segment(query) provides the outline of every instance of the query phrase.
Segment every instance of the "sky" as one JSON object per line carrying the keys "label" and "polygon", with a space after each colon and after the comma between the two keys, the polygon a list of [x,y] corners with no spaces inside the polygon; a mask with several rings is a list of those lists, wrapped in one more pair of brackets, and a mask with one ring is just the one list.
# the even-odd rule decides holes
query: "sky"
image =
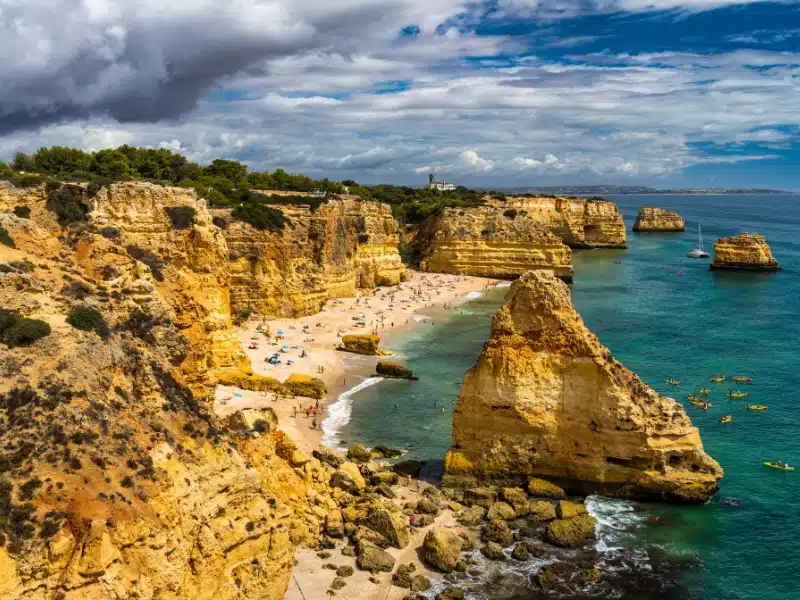
{"label": "sky", "polygon": [[0,0],[0,47],[5,62],[0,77],[0,160],[53,144],[95,150],[126,144],[173,149],[202,164],[217,158],[240,159],[254,169],[283,169],[331,179],[423,185],[431,173],[460,185],[499,187],[601,183],[663,187],[767,187],[800,190],[800,3],[731,0],[187,0]]}

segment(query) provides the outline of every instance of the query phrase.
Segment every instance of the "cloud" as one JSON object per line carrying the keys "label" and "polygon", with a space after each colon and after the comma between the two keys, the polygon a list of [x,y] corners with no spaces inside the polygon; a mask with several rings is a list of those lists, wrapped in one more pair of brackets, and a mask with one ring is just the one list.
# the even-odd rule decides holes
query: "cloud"
{"label": "cloud", "polygon": [[474,149],[463,150],[459,156],[459,164],[469,170],[480,172],[490,171],[493,167],[493,161],[481,158]]}

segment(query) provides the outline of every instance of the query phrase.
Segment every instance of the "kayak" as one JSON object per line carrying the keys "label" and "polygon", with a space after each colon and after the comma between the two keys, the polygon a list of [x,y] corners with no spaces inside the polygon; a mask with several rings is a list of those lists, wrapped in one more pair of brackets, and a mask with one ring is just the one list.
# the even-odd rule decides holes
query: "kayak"
{"label": "kayak", "polygon": [[762,463],[766,466],[777,469],[787,471],[794,471],[795,469],[794,467],[790,466],[784,466],[774,462],[770,461],[766,461]]}
{"label": "kayak", "polygon": [[667,380],[667,383],[671,385],[676,385],[676,386],[680,384],[680,381],[679,381],[671,378]]}
{"label": "kayak", "polygon": [[701,397],[694,395],[688,395],[686,399],[690,402],[703,402],[703,400]]}
{"label": "kayak", "polygon": [[746,408],[747,410],[756,411],[765,411],[769,408],[765,405],[747,405]]}
{"label": "kayak", "polygon": [[725,415],[720,419],[720,423],[725,424],[730,423],[732,420],[732,416],[730,415]]}
{"label": "kayak", "polygon": [[743,376],[734,376],[733,379],[734,381],[742,383],[748,383],[752,382],[752,378]]}
{"label": "kayak", "polygon": [[709,390],[706,388],[701,388],[699,391],[700,394],[704,396],[708,396],[709,394]]}
{"label": "kayak", "polygon": [[739,392],[729,392],[727,395],[732,398],[743,398],[747,397],[747,393]]}
{"label": "kayak", "polygon": [[725,381],[726,377],[727,376],[722,375],[720,376],[715,376],[711,378],[711,381],[715,383],[719,383]]}

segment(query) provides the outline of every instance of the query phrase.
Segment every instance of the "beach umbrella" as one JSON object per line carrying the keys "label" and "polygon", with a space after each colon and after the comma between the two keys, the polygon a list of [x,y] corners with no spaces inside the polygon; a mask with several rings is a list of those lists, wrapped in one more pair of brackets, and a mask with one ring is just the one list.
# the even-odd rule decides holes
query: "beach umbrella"
{"label": "beach umbrella", "polygon": [[289,346],[285,345],[281,347],[283,348],[281,349],[285,350],[289,348]]}

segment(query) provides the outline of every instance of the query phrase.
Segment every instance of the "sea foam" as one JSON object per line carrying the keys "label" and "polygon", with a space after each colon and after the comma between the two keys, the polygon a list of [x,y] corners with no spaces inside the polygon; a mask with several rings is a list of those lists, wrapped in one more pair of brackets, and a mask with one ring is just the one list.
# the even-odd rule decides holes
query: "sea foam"
{"label": "sea foam", "polygon": [[322,440],[322,444],[331,448],[339,448],[339,442],[338,437],[341,429],[350,421],[352,410],[352,396],[362,390],[378,383],[384,379],[378,377],[369,377],[354,387],[340,394],[336,402],[330,405],[327,409],[327,415],[321,424],[323,432]]}

